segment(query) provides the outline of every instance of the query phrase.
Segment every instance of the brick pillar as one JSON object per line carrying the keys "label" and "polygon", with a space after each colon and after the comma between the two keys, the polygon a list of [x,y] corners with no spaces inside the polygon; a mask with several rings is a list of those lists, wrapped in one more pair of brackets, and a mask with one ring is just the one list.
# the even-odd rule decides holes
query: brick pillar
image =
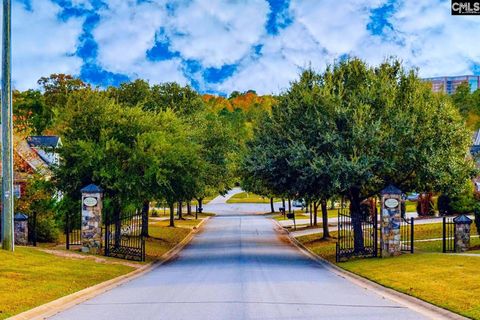
{"label": "brick pillar", "polygon": [[101,247],[102,235],[102,211],[103,205],[102,200],[103,190],[95,185],[91,184],[81,190],[82,196],[82,223],[81,230],[82,252],[87,252],[95,254],[98,254]]}
{"label": "brick pillar", "polygon": [[402,191],[393,186],[390,186],[381,191],[381,227],[382,229],[381,246],[382,257],[389,257],[396,256],[401,254],[401,235],[400,231],[401,221],[401,200]]}
{"label": "brick pillar", "polygon": [[454,236],[455,252],[459,253],[462,252],[468,251],[470,244],[470,232],[471,228],[472,220],[465,215],[461,215],[453,219],[453,221],[455,224],[455,232]]}
{"label": "brick pillar", "polygon": [[14,234],[15,244],[18,245],[27,245],[28,243],[28,216],[22,213],[17,213],[14,217]]}

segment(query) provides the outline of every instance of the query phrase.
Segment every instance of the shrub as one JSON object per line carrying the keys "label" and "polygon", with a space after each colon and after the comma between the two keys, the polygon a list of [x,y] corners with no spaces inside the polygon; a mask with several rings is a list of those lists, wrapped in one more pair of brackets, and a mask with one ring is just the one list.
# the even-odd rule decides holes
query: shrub
{"label": "shrub", "polygon": [[451,198],[445,194],[443,194],[438,197],[438,201],[437,204],[440,215],[448,215],[452,213],[451,202]]}
{"label": "shrub", "polygon": [[[56,206],[55,192],[50,182],[44,180],[38,176],[32,176],[27,182],[25,186],[25,193],[15,201],[15,211],[24,213],[31,217],[36,212],[37,220],[36,227],[37,241],[42,242],[55,242],[58,240],[59,230],[59,225],[55,219],[55,204]],[[28,227],[33,228],[32,223]]]}
{"label": "shrub", "polygon": [[468,193],[466,194],[461,194],[457,196],[453,197],[452,197],[450,205],[453,213],[458,214],[472,214],[475,208],[476,202],[473,196],[473,193]]}
{"label": "shrub", "polygon": [[37,216],[37,242],[56,242],[59,237],[59,228],[53,216],[53,215],[47,217],[43,216],[39,218]]}
{"label": "shrub", "polygon": [[462,189],[457,191],[452,194],[442,194],[438,199],[438,208],[441,214],[472,214],[478,206],[478,201],[475,197],[473,186],[469,180]]}

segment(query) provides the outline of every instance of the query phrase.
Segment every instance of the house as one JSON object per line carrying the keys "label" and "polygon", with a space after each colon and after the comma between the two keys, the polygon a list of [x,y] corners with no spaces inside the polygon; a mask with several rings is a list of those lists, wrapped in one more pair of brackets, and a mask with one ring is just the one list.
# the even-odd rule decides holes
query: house
{"label": "house", "polygon": [[[475,159],[477,166],[478,167],[480,167],[480,130],[476,130],[473,136],[473,143],[471,147],[470,148],[470,152],[471,156]],[[480,193],[480,176],[474,178],[473,181],[475,188],[475,192]]]}
{"label": "house", "polygon": [[27,138],[28,145],[50,166],[59,164],[59,156],[56,151],[62,146],[61,138],[57,136],[31,136]]}
{"label": "house", "polygon": [[[30,176],[36,172],[48,180],[51,178],[52,174],[51,167],[59,164],[59,156],[56,150],[62,145],[59,136],[37,136],[27,137],[26,139],[14,136],[14,152],[13,156],[14,160],[14,193],[16,197],[20,197],[24,194],[27,181]],[[0,164],[0,175],[1,173],[1,162]]]}

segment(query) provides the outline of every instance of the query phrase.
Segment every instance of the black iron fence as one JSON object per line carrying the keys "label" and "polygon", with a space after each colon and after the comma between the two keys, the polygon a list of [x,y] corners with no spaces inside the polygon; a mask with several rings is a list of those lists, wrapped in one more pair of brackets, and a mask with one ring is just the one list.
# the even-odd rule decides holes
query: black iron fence
{"label": "black iron fence", "polygon": [[377,257],[378,253],[378,227],[377,214],[376,212],[369,215],[358,215],[358,217],[352,217],[349,210],[346,208],[341,208],[338,212],[338,239],[336,245],[336,261],[338,262],[347,260],[353,257]]}
{"label": "black iron fence", "polygon": [[403,217],[402,217],[400,233],[401,231],[401,251],[406,252],[414,253],[414,218],[410,218],[410,219]]}
{"label": "black iron fence", "polygon": [[141,210],[136,210],[138,211],[127,213],[122,213],[119,217],[112,214],[105,214],[105,255],[108,256],[131,260],[145,261],[145,240],[142,234],[142,215]]}
{"label": "black iron fence", "polygon": [[77,214],[65,213],[65,227],[64,231],[66,248],[69,251],[71,246],[79,246],[82,244],[81,237],[81,215]]}
{"label": "black iron fence", "polygon": [[442,241],[443,239],[442,252],[444,253],[451,252],[455,252],[455,224],[453,220],[455,218],[451,217],[443,217],[443,224]]}

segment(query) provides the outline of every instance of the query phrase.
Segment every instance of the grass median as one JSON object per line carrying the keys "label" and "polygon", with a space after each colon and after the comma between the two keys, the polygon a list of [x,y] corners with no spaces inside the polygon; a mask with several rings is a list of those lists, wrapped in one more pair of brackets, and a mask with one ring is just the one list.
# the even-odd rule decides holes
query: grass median
{"label": "grass median", "polygon": [[[253,193],[242,192],[232,196],[231,198],[227,200],[227,203],[266,203],[264,204],[270,203],[270,198],[264,197],[261,196]],[[282,200],[276,198],[275,197],[274,202],[279,202]]]}
{"label": "grass median", "polygon": [[[441,254],[442,241],[436,240],[432,241],[415,241],[415,254],[404,254],[398,257],[390,258],[355,259],[337,264],[339,267],[376,282],[384,286],[407,294],[473,319],[480,319],[480,274],[477,269],[480,264],[480,256],[468,256],[456,254]],[[335,247],[337,232],[332,232],[333,239],[320,241],[321,235],[317,234],[303,236],[296,238],[309,250],[335,264]],[[442,223],[415,225],[415,240],[421,240],[441,238],[442,234]],[[480,245],[480,240],[472,229],[471,246],[475,248]],[[468,252],[475,254],[479,250]]]}

